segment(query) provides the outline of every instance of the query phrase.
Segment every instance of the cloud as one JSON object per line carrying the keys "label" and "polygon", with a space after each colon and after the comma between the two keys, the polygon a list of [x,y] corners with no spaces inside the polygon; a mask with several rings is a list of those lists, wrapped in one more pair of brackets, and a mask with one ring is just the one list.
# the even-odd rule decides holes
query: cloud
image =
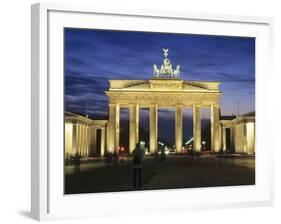
{"label": "cloud", "polygon": [[[107,109],[108,99],[104,93],[109,87],[108,79],[148,79],[152,77],[153,73],[152,65],[156,63],[159,67],[162,64],[163,56],[162,48],[169,48],[169,57],[174,66],[180,63],[181,67],[181,75],[183,79],[201,81],[220,81],[223,94],[222,102],[223,110],[229,113],[234,112],[233,105],[235,101],[241,101],[241,108],[248,108],[248,100],[254,103],[255,87],[255,40],[252,38],[194,35],[172,34],[137,32],[127,32],[73,29],[65,29],[65,103],[67,110],[81,112],[85,111],[85,105],[87,102],[89,112],[93,116],[107,115]],[[159,116],[165,117],[169,117],[173,114],[171,111],[159,112]]]}

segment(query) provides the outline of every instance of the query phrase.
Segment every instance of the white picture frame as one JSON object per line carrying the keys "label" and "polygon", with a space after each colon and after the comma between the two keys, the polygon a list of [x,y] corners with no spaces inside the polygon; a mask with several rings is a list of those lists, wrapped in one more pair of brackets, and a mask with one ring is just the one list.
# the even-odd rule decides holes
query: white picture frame
{"label": "white picture frame", "polygon": [[[264,130],[269,130],[271,121],[266,92],[262,92],[263,89],[270,89],[270,77],[272,77],[273,19],[269,18],[180,12],[135,10],[117,9],[98,9],[92,6],[66,5],[61,4],[39,3],[32,6],[32,133],[31,204],[31,214],[34,219],[41,220],[68,218],[95,217],[133,214],[163,212],[177,212],[195,209],[256,206],[273,204],[273,147],[270,133]],[[63,84],[62,86],[63,74],[62,70],[63,42],[62,31],[63,27],[97,28],[127,30],[156,31],[164,31],[169,28],[169,32],[187,32],[199,34],[242,36],[256,36],[256,121],[257,125],[256,138],[256,186],[219,187],[192,189],[160,190],[154,191],[102,193],[75,195],[63,195],[63,152],[62,143],[63,117],[62,108]],[[126,205],[126,212],[121,208]]]}

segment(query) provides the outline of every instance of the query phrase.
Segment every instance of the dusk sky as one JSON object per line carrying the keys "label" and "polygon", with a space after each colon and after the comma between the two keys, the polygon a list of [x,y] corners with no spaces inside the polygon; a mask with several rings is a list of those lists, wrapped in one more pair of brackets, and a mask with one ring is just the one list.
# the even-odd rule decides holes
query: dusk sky
{"label": "dusk sky", "polygon": [[161,65],[163,61],[163,53],[162,48],[169,48],[169,58],[174,67],[179,64],[181,67],[181,78],[185,80],[206,81],[220,81],[222,93],[221,106],[221,111],[222,115],[229,115],[237,113],[237,104],[239,101],[239,110],[241,114],[255,109],[255,38],[198,35],[119,31],[77,29],[65,28],[65,110],[71,112],[85,114],[86,103],[88,106],[88,112],[89,116],[94,117],[107,116],[108,105],[108,101],[104,92],[109,88],[109,79],[149,79],[153,78],[153,64]]}

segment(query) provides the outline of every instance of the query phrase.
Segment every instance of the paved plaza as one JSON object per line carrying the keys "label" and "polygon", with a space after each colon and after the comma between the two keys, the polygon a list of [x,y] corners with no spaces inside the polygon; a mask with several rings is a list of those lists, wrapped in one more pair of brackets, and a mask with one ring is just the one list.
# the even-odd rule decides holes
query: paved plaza
{"label": "paved plaza", "polygon": [[[193,157],[185,155],[177,156],[173,155],[168,157],[163,161],[150,157],[146,157],[143,162],[142,177],[143,186],[138,190],[166,189],[177,188],[211,187],[218,186],[251,185],[255,184],[255,161],[254,157],[230,156],[220,156],[210,155],[197,157]],[[75,166],[71,165],[65,165],[65,194],[85,193],[127,191],[133,190],[132,185],[132,162],[130,158],[124,158],[120,157],[118,161],[95,160],[84,162],[80,165],[80,173],[74,173]]]}

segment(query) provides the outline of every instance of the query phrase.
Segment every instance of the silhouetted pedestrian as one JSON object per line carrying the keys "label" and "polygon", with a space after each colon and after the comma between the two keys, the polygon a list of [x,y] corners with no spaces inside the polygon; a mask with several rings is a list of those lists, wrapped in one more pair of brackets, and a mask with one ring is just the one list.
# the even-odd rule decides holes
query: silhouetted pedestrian
{"label": "silhouetted pedestrian", "polygon": [[105,161],[107,166],[105,167],[110,168],[111,167],[113,159],[113,156],[111,152],[108,152],[106,156],[106,161]]}
{"label": "silhouetted pedestrian", "polygon": [[160,155],[160,161],[162,162],[166,159],[165,148],[163,148],[165,147],[161,148]]}
{"label": "silhouetted pedestrian", "polygon": [[113,160],[115,167],[117,165],[119,158],[118,153],[115,151],[114,150],[113,156]]}
{"label": "silhouetted pedestrian", "polygon": [[138,188],[136,187],[141,188],[142,184],[142,168],[143,154],[144,154],[142,149],[141,148],[139,143],[137,143],[136,146],[135,150],[133,152],[133,187],[134,189]]}

